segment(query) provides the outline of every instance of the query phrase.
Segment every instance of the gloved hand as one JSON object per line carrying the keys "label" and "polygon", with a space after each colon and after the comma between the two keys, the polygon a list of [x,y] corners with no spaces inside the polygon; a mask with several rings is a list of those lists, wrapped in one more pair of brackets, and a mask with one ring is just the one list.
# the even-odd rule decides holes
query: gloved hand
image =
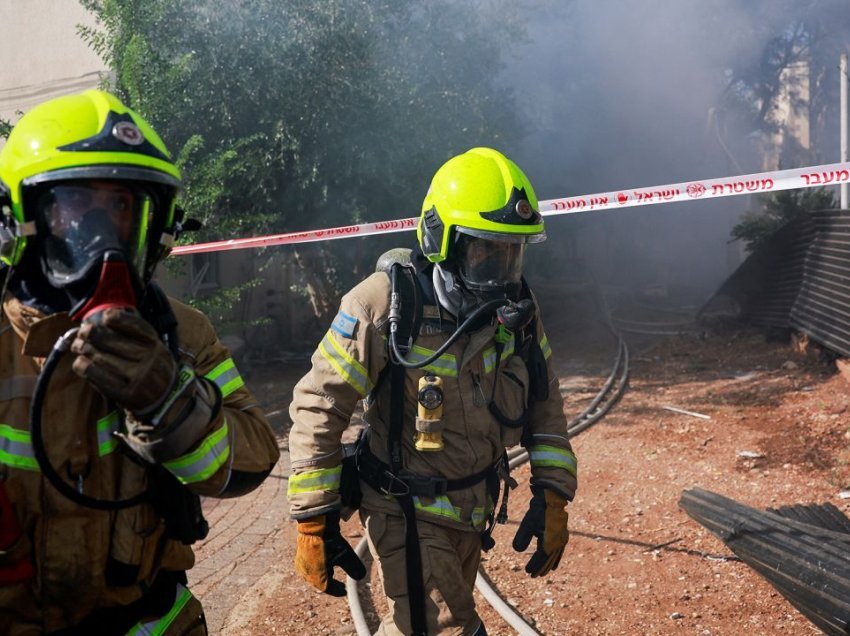
{"label": "gloved hand", "polygon": [[84,321],[71,345],[71,352],[78,354],[72,365],[73,370],[91,383],[103,394],[142,419],[156,410],[169,394],[177,379],[177,363],[153,327],[136,312],[123,309],[108,309],[100,315],[98,321]]}
{"label": "gloved hand", "polygon": [[318,590],[336,597],[346,596],[345,584],[333,578],[333,570],[335,566],[341,567],[348,575],[357,580],[364,578],[366,574],[366,567],[340,533],[339,522],[339,512],[332,512],[298,521],[298,532],[295,562],[295,568],[300,576]]}
{"label": "gloved hand", "polygon": [[539,487],[532,487],[533,496],[530,502],[529,509],[522,520],[513,541],[513,549],[519,552],[526,551],[533,536],[537,538],[537,548],[525,567],[525,571],[533,577],[539,577],[557,568],[565,548],[569,540],[568,521],[568,513],[565,508],[568,501],[553,491]]}

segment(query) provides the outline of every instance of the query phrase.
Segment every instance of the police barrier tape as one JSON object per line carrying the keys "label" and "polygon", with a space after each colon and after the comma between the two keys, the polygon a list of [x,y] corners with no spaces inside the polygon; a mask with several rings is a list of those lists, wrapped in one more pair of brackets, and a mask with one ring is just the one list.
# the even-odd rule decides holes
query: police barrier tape
{"label": "police barrier tape", "polygon": [[[540,213],[545,216],[596,211],[629,207],[724,197],[839,184],[850,182],[850,161],[809,167],[783,170],[666,185],[539,201]],[[284,245],[397,232],[414,229],[418,221],[418,217],[368,223],[317,230],[177,246],[171,253],[178,255]]]}

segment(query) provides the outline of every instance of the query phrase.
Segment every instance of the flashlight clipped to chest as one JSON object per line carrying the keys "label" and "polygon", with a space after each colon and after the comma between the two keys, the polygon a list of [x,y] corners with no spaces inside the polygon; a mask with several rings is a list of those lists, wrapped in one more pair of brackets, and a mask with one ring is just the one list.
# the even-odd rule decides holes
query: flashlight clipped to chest
{"label": "flashlight clipped to chest", "polygon": [[442,428],[443,428],[442,416],[444,396],[442,386],[442,379],[430,373],[426,373],[419,381],[418,390],[418,408],[416,420],[416,426],[415,447],[417,451],[426,452],[434,452],[443,450]]}

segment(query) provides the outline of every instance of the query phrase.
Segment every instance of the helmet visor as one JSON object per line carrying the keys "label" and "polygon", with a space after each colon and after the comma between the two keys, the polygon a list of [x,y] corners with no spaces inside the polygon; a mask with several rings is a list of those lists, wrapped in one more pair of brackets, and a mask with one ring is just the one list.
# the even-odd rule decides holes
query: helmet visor
{"label": "helmet visor", "polygon": [[524,255],[526,244],[518,242],[508,242],[486,239],[459,232],[455,244],[459,274],[466,285],[472,290],[488,291],[518,285],[521,280]]}
{"label": "helmet visor", "polygon": [[145,266],[152,205],[152,197],[143,186],[125,182],[102,180],[81,180],[52,183],[41,188],[36,200],[35,215],[43,265],[51,284],[61,286],[79,280],[105,252],[112,250],[121,252],[131,268],[141,276]]}

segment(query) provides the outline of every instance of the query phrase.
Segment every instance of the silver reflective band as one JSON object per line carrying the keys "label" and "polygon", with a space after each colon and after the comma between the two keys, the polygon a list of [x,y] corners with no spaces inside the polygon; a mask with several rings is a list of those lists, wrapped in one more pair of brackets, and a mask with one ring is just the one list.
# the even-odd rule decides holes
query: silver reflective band
{"label": "silver reflective band", "polygon": [[337,466],[332,468],[314,470],[290,476],[288,488],[288,495],[298,494],[312,492],[322,492],[326,491],[335,492],[339,491],[341,476],[341,466]]}
{"label": "silver reflective band", "polygon": [[208,373],[203,376],[213,382],[218,386],[223,398],[227,397],[239,388],[244,386],[244,381],[238,371],[232,358],[227,358]]}
{"label": "silver reflective band", "polygon": [[226,461],[230,455],[230,449],[227,420],[225,420],[222,426],[207,437],[196,450],[174,460],[168,461],[163,464],[181,483],[186,484],[196,483],[211,478]]}
{"label": "silver reflective band", "polygon": [[333,332],[329,330],[319,345],[319,351],[322,355],[344,380],[357,391],[360,396],[364,397],[369,394],[374,386],[365,368],[345,350],[337,340]]}
{"label": "silver reflective band", "polygon": [[[430,371],[439,376],[453,377],[457,377],[458,373],[458,366],[456,357],[451,354],[442,354],[438,359],[429,364],[422,367],[423,370]],[[408,357],[409,361],[414,362],[422,362],[433,355],[436,351],[414,344]]]}
{"label": "silver reflective band", "polygon": [[530,462],[532,467],[552,467],[565,469],[575,477],[577,473],[577,461],[575,455],[571,452],[558,447],[546,445],[537,445],[529,447]]}
{"label": "silver reflective band", "polygon": [[39,471],[31,443],[31,437],[29,432],[17,429],[5,424],[0,424],[0,464],[24,470]]}

